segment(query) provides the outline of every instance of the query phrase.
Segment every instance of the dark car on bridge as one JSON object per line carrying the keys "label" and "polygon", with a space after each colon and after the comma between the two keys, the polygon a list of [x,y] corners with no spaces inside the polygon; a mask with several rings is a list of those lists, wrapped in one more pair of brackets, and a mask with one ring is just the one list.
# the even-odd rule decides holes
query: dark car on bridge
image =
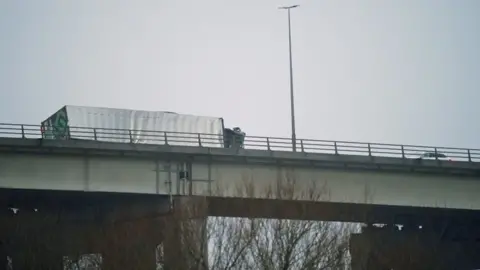
{"label": "dark car on bridge", "polygon": [[422,156],[417,157],[418,160],[435,160],[448,161],[452,161],[452,159],[443,153],[439,152],[426,152],[421,155]]}

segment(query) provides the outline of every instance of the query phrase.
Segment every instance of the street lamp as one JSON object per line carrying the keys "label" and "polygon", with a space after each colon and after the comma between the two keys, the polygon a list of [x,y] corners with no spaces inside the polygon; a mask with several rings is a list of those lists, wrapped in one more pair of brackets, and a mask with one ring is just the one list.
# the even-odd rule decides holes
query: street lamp
{"label": "street lamp", "polygon": [[299,7],[299,5],[295,5],[291,6],[279,7],[279,9],[286,9],[288,13],[288,30],[289,48],[290,78],[290,94],[291,110],[291,114],[292,136],[292,147],[294,152],[296,152],[296,142],[295,121],[294,102],[293,81],[293,73],[292,60],[291,29],[290,14],[290,10],[294,8]]}

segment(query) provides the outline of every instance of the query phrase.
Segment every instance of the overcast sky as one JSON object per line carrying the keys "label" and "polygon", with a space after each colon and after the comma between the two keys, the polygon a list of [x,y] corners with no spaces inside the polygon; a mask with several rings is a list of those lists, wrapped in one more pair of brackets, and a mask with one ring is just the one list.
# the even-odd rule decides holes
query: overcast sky
{"label": "overcast sky", "polygon": [[283,4],[301,4],[300,8],[292,11],[294,78],[296,100],[297,138],[307,138],[470,147],[480,148],[480,122],[475,120],[480,114],[480,0],[299,0],[295,1],[253,0],[232,1],[220,0],[144,0],[140,1],[102,0],[63,1],[43,0],[2,0],[0,4],[0,122],[39,124],[64,104],[154,110],[223,117],[227,127],[240,126],[249,134],[287,137],[291,135],[289,94],[287,13],[276,8]]}

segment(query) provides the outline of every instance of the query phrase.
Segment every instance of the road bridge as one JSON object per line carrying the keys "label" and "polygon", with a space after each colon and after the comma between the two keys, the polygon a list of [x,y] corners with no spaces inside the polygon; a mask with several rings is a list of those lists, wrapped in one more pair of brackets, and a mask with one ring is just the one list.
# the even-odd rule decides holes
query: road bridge
{"label": "road bridge", "polygon": [[[477,150],[466,149],[462,157],[468,159],[453,161],[407,159],[404,153],[411,150],[407,146],[399,146],[403,153],[398,157],[376,155],[372,150],[381,148],[374,144],[366,144],[368,155],[355,155],[310,153],[302,140],[304,152],[299,152],[230,148],[211,148],[184,146],[120,143],[86,140],[50,140],[27,138],[0,138],[0,188],[83,191],[90,192],[117,192],[171,195],[185,195],[256,198],[280,198],[282,190],[288,187],[291,199],[347,203],[363,203],[375,205],[390,205],[420,207],[434,207],[480,210],[480,180],[480,163],[476,162]],[[447,152],[445,148],[435,148],[431,151]],[[339,143],[332,142],[340,151]],[[267,138],[270,145],[274,139]]]}
{"label": "road bridge", "polygon": [[[301,219],[398,224],[427,228],[440,236],[446,225],[453,222],[473,232],[479,220],[480,200],[477,195],[480,190],[480,150],[472,149],[308,140],[298,140],[300,151],[292,153],[289,139],[253,137],[247,137],[243,148],[216,148],[202,147],[202,142],[212,135],[159,133],[151,135],[159,139],[157,144],[128,143],[132,130],[86,130],[86,140],[42,140],[37,126],[17,125],[0,125],[0,202],[5,206],[16,206],[27,208],[39,207],[58,216],[61,211],[64,222],[79,223],[78,211],[94,204],[95,211],[84,211],[83,220],[119,220],[136,216],[157,216],[168,212],[174,200],[186,196],[206,201],[203,215]],[[423,152],[444,153],[455,161],[416,159]],[[43,223],[56,219],[42,219]],[[183,145],[182,141],[188,141],[188,146]]]}

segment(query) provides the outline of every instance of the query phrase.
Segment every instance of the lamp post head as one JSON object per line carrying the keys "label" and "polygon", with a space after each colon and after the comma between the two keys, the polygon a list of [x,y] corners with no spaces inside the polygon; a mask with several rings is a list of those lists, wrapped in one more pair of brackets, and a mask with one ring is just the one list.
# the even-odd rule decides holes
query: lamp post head
{"label": "lamp post head", "polygon": [[293,6],[288,6],[278,7],[278,9],[287,9],[287,10],[301,6],[299,5],[291,5]]}

